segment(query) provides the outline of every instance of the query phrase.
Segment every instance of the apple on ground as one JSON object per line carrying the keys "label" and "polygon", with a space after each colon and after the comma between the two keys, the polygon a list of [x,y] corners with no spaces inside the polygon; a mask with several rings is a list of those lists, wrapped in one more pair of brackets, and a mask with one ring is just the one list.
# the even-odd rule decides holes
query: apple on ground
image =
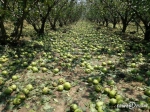
{"label": "apple on ground", "polygon": [[99,81],[97,79],[93,79],[93,84],[95,85],[99,84]]}
{"label": "apple on ground", "polygon": [[49,92],[49,88],[48,87],[44,87],[42,91],[43,94],[47,94]]}
{"label": "apple on ground", "polygon": [[115,83],[115,81],[113,80],[109,80],[107,81],[108,85],[114,85]]}
{"label": "apple on ground", "polygon": [[16,97],[13,101],[14,106],[15,105],[19,105],[21,103],[21,99],[17,98]]}
{"label": "apple on ground", "polygon": [[26,88],[24,88],[23,91],[24,94],[28,95],[29,94],[29,90]]}
{"label": "apple on ground", "polygon": [[97,101],[95,107],[97,110],[100,106],[101,108],[104,104],[105,103],[101,101]]}
{"label": "apple on ground", "polygon": [[17,80],[19,77],[17,75],[13,75],[12,78],[12,80]]}
{"label": "apple on ground", "polygon": [[73,112],[84,112],[79,108],[78,108]]}
{"label": "apple on ground", "polygon": [[34,72],[38,72],[39,71],[37,67],[32,67],[32,71]]}
{"label": "apple on ground", "polygon": [[78,110],[78,108],[77,104],[72,104],[70,107],[71,112],[72,111],[75,111],[77,108]]}
{"label": "apple on ground", "polygon": [[112,105],[116,105],[117,104],[117,100],[115,98],[111,98],[109,101],[109,104]]}
{"label": "apple on ground", "polygon": [[1,74],[7,76],[8,74],[8,73],[5,69],[4,72],[3,70]]}
{"label": "apple on ground", "polygon": [[17,99],[18,98],[22,100],[24,100],[26,97],[24,93],[20,93],[17,95]]}
{"label": "apple on ground", "polygon": [[107,73],[108,72],[107,68],[102,68],[102,72]]}
{"label": "apple on ground", "polygon": [[111,89],[106,87],[105,89],[104,87],[104,93],[108,94],[111,90]]}
{"label": "apple on ground", "polygon": [[72,85],[68,82],[65,82],[64,85],[64,89],[66,90],[70,90],[71,86]]}
{"label": "apple on ground", "polygon": [[38,64],[36,62],[32,62],[31,64],[32,66],[36,66]]}
{"label": "apple on ground", "polygon": [[99,85],[95,85],[94,88],[96,92],[101,92],[103,88],[102,87],[102,86],[98,84]]}
{"label": "apple on ground", "polygon": [[58,85],[57,90],[59,91],[63,91],[64,87],[63,85]]}
{"label": "apple on ground", "polygon": [[58,84],[60,84],[60,85],[65,83],[67,81],[63,78],[59,78],[61,79],[58,79]]}
{"label": "apple on ground", "polygon": [[56,67],[53,71],[54,73],[58,73],[59,71],[58,67],[57,69]]}
{"label": "apple on ground", "polygon": [[109,97],[114,98],[116,95],[117,91],[115,90],[111,90],[109,93]]}
{"label": "apple on ground", "polygon": [[43,67],[42,70],[42,72],[47,72],[47,68]]}
{"label": "apple on ground", "polygon": [[13,91],[14,90],[10,87],[9,87],[5,89],[4,92],[6,94],[11,94]]}
{"label": "apple on ground", "polygon": [[26,87],[29,91],[33,90],[33,88],[32,84],[28,84]]}
{"label": "apple on ground", "polygon": [[14,84],[9,87],[13,90],[16,90],[17,88],[18,87]]}
{"label": "apple on ground", "polygon": [[90,77],[88,79],[88,83],[92,83],[93,79],[94,78]]}
{"label": "apple on ground", "polygon": [[28,70],[32,69],[32,66],[29,65],[27,68]]}
{"label": "apple on ground", "polygon": [[144,94],[150,97],[150,89],[146,89],[144,92]]}

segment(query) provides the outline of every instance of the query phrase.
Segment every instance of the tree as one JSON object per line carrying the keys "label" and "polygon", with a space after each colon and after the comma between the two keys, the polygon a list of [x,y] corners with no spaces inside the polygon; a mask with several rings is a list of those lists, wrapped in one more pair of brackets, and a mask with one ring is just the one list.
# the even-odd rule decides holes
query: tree
{"label": "tree", "polygon": [[0,9],[0,43],[2,44],[6,44],[7,42],[6,41],[8,36],[7,35],[6,30],[4,24],[4,20],[6,16],[7,12],[8,13],[7,9],[7,5],[8,1],[6,0],[4,1],[0,1],[0,5],[2,6]]}
{"label": "tree", "polygon": [[142,21],[145,27],[144,38],[144,40],[149,41],[150,41],[150,6],[149,8],[150,4],[150,1],[148,0],[143,0],[139,1],[133,0],[127,0],[130,4],[129,5],[130,7],[141,21]]}

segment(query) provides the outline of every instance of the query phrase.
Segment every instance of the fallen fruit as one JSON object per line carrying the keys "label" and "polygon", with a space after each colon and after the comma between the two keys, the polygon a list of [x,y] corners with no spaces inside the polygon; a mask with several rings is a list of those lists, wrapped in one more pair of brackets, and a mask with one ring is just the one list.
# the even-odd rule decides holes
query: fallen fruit
{"label": "fallen fruit", "polygon": [[66,90],[70,90],[71,86],[72,85],[68,82],[65,82],[64,85],[64,89]]}
{"label": "fallen fruit", "polygon": [[117,100],[115,98],[111,98],[109,101],[110,104],[113,105],[117,104]]}
{"label": "fallen fruit", "polygon": [[26,87],[30,92],[33,88],[34,87],[30,84],[29,83]]}
{"label": "fallen fruit", "polygon": [[93,79],[93,84],[95,85],[99,84],[99,81],[97,79]]}
{"label": "fallen fruit", "polygon": [[115,91],[117,90],[111,90],[109,93],[109,97],[114,98],[117,92]]}
{"label": "fallen fruit", "polygon": [[72,111],[74,111],[78,108],[77,104],[72,104],[70,107],[71,112]]}
{"label": "fallen fruit", "polygon": [[44,87],[42,91],[43,94],[47,94],[49,92],[49,88],[48,87]]}
{"label": "fallen fruit", "polygon": [[13,89],[9,87],[5,89],[4,92],[6,94],[11,94],[13,91]]}
{"label": "fallen fruit", "polygon": [[63,91],[64,87],[63,85],[58,85],[57,90],[59,91]]}
{"label": "fallen fruit", "polygon": [[19,105],[21,103],[21,99],[17,98],[16,97],[13,101],[14,106],[15,105]]}

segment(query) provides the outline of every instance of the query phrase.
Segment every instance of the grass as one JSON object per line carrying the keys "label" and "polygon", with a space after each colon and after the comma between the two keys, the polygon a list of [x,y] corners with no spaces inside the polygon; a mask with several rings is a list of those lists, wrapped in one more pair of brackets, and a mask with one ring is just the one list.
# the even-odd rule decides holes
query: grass
{"label": "grass", "polygon": [[[80,108],[85,112],[97,112],[95,106],[97,101],[101,101],[105,103],[102,107],[104,112],[110,112],[114,111],[123,112],[148,112],[148,108],[145,109],[141,108],[135,108],[131,109],[125,108],[116,108],[116,105],[112,106],[109,102],[110,98],[109,95],[105,94],[104,89],[107,88],[117,91],[117,94],[123,97],[124,104],[133,101],[137,104],[143,101],[146,106],[150,106],[149,101],[150,103],[148,94],[143,93],[150,87],[150,77],[147,73],[149,70],[149,52],[150,43],[144,44],[143,43],[140,35],[138,41],[133,39],[134,35],[126,34],[117,35],[113,29],[103,27],[98,31],[94,28],[95,24],[84,21],[79,21],[78,23],[70,26],[66,27],[67,31],[63,33],[64,28],[54,32],[47,30],[47,35],[43,37],[36,37],[29,26],[25,26],[24,34],[28,37],[26,45],[18,49],[9,47],[10,46],[1,47],[1,54],[0,59],[1,63],[0,72],[0,111],[5,112],[10,112],[11,110],[19,112],[66,112],[70,111],[70,105],[75,103]],[[72,85],[71,89],[69,90],[58,91],[57,88],[60,78],[64,79]],[[98,92],[95,91],[95,86],[92,81],[91,83],[87,80],[90,78],[99,80],[98,85],[102,86],[102,90]],[[10,87],[15,84],[18,87],[9,94],[5,94],[5,90]],[[24,90],[28,84],[32,84],[33,88],[28,94],[25,94]],[[15,101],[19,94],[23,94],[26,98],[21,100],[17,105]],[[46,94],[43,94],[43,87],[48,87],[50,91]],[[33,72],[32,67],[34,66],[39,69],[37,72]],[[47,72],[42,72],[42,68],[47,68]],[[11,76],[16,76],[18,77],[15,81]],[[5,71],[9,73],[5,76],[2,72]],[[114,85],[109,83],[114,80]],[[57,68],[59,71],[57,72],[53,71]],[[130,30],[131,26],[130,25],[128,30]],[[34,35],[31,38],[30,35]],[[35,65],[32,63],[35,62]]]}

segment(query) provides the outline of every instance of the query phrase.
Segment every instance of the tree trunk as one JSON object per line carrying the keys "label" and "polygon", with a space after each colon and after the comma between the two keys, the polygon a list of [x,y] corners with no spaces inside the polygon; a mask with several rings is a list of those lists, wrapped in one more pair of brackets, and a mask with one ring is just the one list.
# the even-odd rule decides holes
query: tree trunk
{"label": "tree trunk", "polygon": [[7,37],[6,32],[4,25],[3,20],[4,19],[0,18],[0,34],[1,32],[0,37],[0,42],[3,46],[4,45],[8,42],[5,41],[7,41]]}
{"label": "tree trunk", "polygon": [[122,20],[122,26],[123,24],[122,32],[125,33],[128,25],[127,24],[125,20]]}
{"label": "tree trunk", "polygon": [[[4,24],[5,13],[4,13],[0,15],[0,43],[3,45],[7,44],[7,40],[8,36],[7,37],[6,30]],[[7,2],[7,0],[5,0],[3,6],[3,8],[1,9],[6,10]]]}
{"label": "tree trunk", "polygon": [[113,28],[116,28],[117,20],[115,17],[113,20]]}
{"label": "tree trunk", "polygon": [[42,23],[40,29],[38,31],[38,35],[43,35],[44,33],[45,25],[47,17],[43,17],[41,21]]}
{"label": "tree trunk", "polygon": [[106,25],[104,26],[108,27],[108,19],[106,17],[105,20]]}
{"label": "tree trunk", "polygon": [[17,19],[17,21],[15,25],[14,23],[15,27],[13,33],[10,35],[16,38],[13,40],[15,42],[19,40],[21,36],[23,28],[24,19],[26,18],[27,12],[25,10],[27,6],[27,0],[24,0],[23,5],[23,13],[21,17]]}
{"label": "tree trunk", "polygon": [[150,41],[150,26],[146,26],[145,29],[144,40],[149,41]]}
{"label": "tree trunk", "polygon": [[63,27],[63,24],[61,20],[59,20],[59,26],[62,27]]}

